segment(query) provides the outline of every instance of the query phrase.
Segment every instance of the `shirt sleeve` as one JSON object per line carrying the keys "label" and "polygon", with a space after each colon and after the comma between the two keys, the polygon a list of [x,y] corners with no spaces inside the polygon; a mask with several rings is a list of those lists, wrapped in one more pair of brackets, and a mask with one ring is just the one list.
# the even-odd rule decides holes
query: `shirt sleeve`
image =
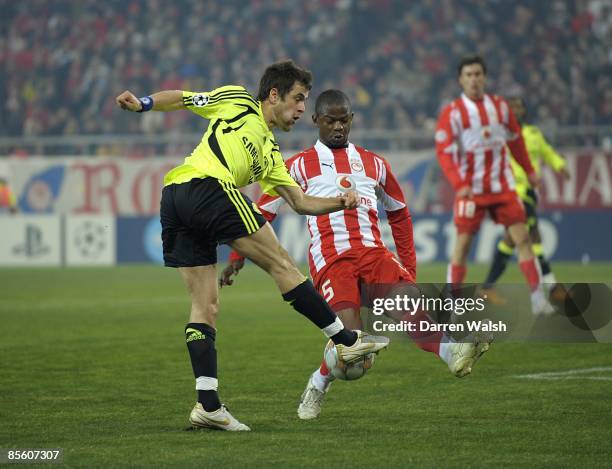
{"label": "shirt sleeve", "polygon": [[270,224],[276,217],[281,207],[284,205],[285,201],[283,198],[277,195],[262,194],[260,198],[257,203],[257,205],[262,213],[262,214]]}
{"label": "shirt sleeve", "polygon": [[557,153],[554,149],[546,140],[541,131],[537,128],[537,137],[536,137],[539,141],[539,146],[542,158],[546,164],[550,166],[556,173],[563,169],[566,165],[565,159],[561,155]]}
{"label": "shirt sleeve", "polygon": [[187,109],[200,116],[207,119],[222,118],[233,115],[242,107],[248,106],[256,109],[260,105],[251,96],[244,87],[238,86],[223,86],[212,91],[206,92],[183,91],[183,103]]}
{"label": "shirt sleeve", "polygon": [[259,182],[263,192],[270,195],[275,196],[279,194],[273,189],[277,186],[289,186],[300,187],[291,176],[279,151],[274,151],[274,163],[270,172],[262,179]]}
{"label": "shirt sleeve", "polygon": [[404,195],[399,183],[387,161],[383,160],[384,164],[379,183],[379,187],[377,191],[377,196],[381,202],[387,213],[387,217],[392,233],[398,256],[402,264],[416,280],[416,259],[413,236],[413,228],[411,216],[405,201]]}
{"label": "shirt sleeve", "polygon": [[459,148],[457,142],[458,135],[451,121],[452,106],[450,105],[444,108],[439,117],[435,135],[436,151],[437,157],[441,168],[447,179],[454,189],[456,191],[467,184],[461,177],[456,163],[458,159]]}

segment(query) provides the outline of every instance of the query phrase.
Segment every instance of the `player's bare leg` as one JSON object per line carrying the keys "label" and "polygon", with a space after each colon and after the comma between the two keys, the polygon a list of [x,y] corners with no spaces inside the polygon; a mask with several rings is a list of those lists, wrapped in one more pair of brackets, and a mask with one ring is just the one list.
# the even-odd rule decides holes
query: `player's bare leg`
{"label": "player's bare leg", "polygon": [[187,345],[196,381],[196,389],[198,393],[198,400],[190,415],[190,422],[194,427],[215,428],[230,431],[250,431],[249,427],[237,421],[221,403],[217,391],[218,386],[217,373],[217,358],[215,346],[216,330],[216,320],[219,309],[218,290],[215,265],[192,267],[184,267],[178,268],[191,297],[191,306],[190,319],[185,330]]}
{"label": "player's bare leg", "polygon": [[269,224],[266,224],[254,234],[237,239],[231,242],[230,246],[243,256],[248,258],[265,271],[273,278],[281,293],[284,294],[290,291],[300,284],[306,281],[306,277],[301,273],[285,249],[281,245],[272,228]]}
{"label": "player's bare leg", "polygon": [[[320,367],[315,370],[309,378],[305,389],[301,396],[297,412],[300,419],[305,420],[315,419],[320,415],[322,402],[334,378],[327,366],[324,360],[322,360]],[[353,329],[362,329],[362,323],[359,310],[354,308],[348,308],[337,311],[337,315],[348,328]]]}
{"label": "player's bare leg", "polygon": [[516,246],[519,260],[519,265],[525,277],[531,293],[532,312],[536,315],[548,315],[553,314],[555,310],[546,298],[543,288],[540,267],[533,252],[527,227],[524,223],[517,223],[512,225],[508,228],[508,232]]}
{"label": "player's bare leg", "polygon": [[216,320],[219,309],[218,287],[216,280],[217,270],[215,265],[192,267],[182,267],[178,269],[186,286],[191,298],[191,303],[190,322],[204,323],[214,328],[216,327]]}
{"label": "player's bare leg", "polygon": [[342,322],[315,289],[311,282],[304,277],[286,251],[280,244],[271,226],[267,223],[256,232],[248,236],[239,238],[228,244],[242,256],[250,259],[257,265],[270,274],[276,283],[284,298],[296,311],[303,315],[320,328],[324,334],[336,344],[339,354],[347,361],[375,352],[387,347],[389,341],[387,337],[373,336],[346,328]]}

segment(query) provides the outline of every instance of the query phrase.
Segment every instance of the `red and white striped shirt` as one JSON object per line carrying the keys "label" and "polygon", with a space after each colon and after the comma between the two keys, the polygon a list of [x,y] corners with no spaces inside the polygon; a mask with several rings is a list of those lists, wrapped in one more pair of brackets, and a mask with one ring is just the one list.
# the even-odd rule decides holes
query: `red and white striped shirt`
{"label": "red and white striped shirt", "polygon": [[[286,161],[286,165],[291,175],[308,195],[322,197],[335,197],[341,195],[340,183],[352,182],[360,197],[361,204],[356,210],[345,210],[323,215],[306,217],[311,237],[311,243],[309,247],[309,267],[313,276],[345,252],[352,249],[384,247],[380,233],[377,201],[381,202],[387,213],[399,258],[403,265],[414,275],[416,271],[416,261],[414,249],[411,218],[399,183],[393,174],[387,161],[374,153],[349,143],[347,148],[331,149],[318,140],[315,146],[299,153]],[[269,222],[275,217],[284,201],[281,197],[264,194],[257,203]]]}
{"label": "red and white striped shirt", "polygon": [[473,100],[463,94],[444,108],[439,117],[435,138],[438,160],[447,178],[456,190],[464,186],[469,186],[474,194],[487,194],[513,191],[515,186],[514,179],[509,160],[506,144],[510,147],[515,158],[528,174],[533,172],[519,125],[505,100],[498,96],[485,94],[482,100]]}

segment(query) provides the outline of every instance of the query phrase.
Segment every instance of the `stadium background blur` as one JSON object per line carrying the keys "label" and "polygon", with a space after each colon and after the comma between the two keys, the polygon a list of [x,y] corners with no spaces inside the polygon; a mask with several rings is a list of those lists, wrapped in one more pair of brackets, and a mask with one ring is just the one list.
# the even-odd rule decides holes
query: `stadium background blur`
{"label": "stadium background blur", "polygon": [[[496,343],[470,379],[455,380],[444,366],[406,342],[396,341],[365,379],[346,385],[339,383],[326,401],[325,417],[303,426],[294,413],[308,372],[321,358],[322,337],[288,309],[265,274],[247,265],[234,286],[221,292],[223,394],[255,431],[248,435],[182,433],[194,391],[181,334],[189,305],[177,272],[162,268],[158,208],[163,175],[197,145],[207,122],[188,112],[131,114],[116,109],[113,98],[126,88],[140,95],[166,88],[208,90],[223,84],[241,83],[253,91],[266,64],[289,57],[315,72],[313,97],[330,86],[346,91],[356,111],[351,140],[388,158],[402,185],[413,215],[420,282],[442,282],[454,234],[451,218],[451,190],[439,173],[432,136],[440,106],[461,92],[456,81],[456,62],[463,53],[480,52],[489,63],[488,90],[502,94],[523,92],[531,119],[566,159],[572,177],[566,182],[545,168],[541,196],[543,244],[560,282],[612,282],[612,179],[612,9],[608,0],[482,1],[310,0],[234,1],[0,0],[0,178],[7,178],[17,201],[18,213],[0,212],[0,448],[64,448],[64,461],[73,467],[144,466],[183,467],[286,467],[402,467],[547,466],[602,467],[611,464],[610,390],[612,359],[608,344]],[[275,226],[282,242],[299,262],[305,262],[309,235],[302,217],[287,213],[279,215]],[[486,222],[474,244],[468,282],[481,282],[502,230]],[[309,119],[314,99],[292,133],[277,134],[285,158],[313,143],[317,135]],[[527,291],[508,306],[508,317],[527,307]],[[517,268],[512,265],[501,281],[524,284]],[[386,222],[382,225],[385,242],[392,241]],[[257,186],[244,189],[257,198]]]}
{"label": "stadium background blur", "polygon": [[[227,83],[241,83],[253,91],[265,65],[288,56],[315,73],[315,93],[332,86],[344,90],[352,98],[357,116],[355,128],[372,130],[429,131],[441,105],[457,95],[455,67],[460,56],[475,50],[485,57],[490,67],[489,89],[499,93],[524,90],[533,120],[542,125],[612,125],[611,39],[612,7],[603,0],[555,0],[542,2],[487,0],[427,0],[419,2],[351,0],[279,1],[212,1],[182,0],[173,2],[108,0],[104,2],[67,0],[27,2],[1,1],[0,96],[3,107],[0,124],[2,136],[57,136],[200,131],[203,123],[186,115],[160,115],[141,121],[119,112],[110,97],[126,87],[140,92],[161,89],[209,89]],[[17,145],[6,152],[32,153],[32,147]],[[105,145],[92,153],[121,156]],[[76,153],[80,148],[55,148],[53,152]],[[147,148],[145,155],[160,153],[160,148]],[[309,122],[301,122],[300,129],[310,129]]]}
{"label": "stadium background blur", "polygon": [[[197,144],[207,123],[187,112],[133,115],[119,111],[112,98],[126,88],[140,95],[163,89],[208,90],[227,83],[241,83],[253,91],[265,65],[288,56],[315,73],[313,96],[332,86],[346,91],[354,103],[355,118],[351,140],[388,158],[402,183],[414,215],[419,262],[444,261],[454,234],[448,222],[452,196],[449,186],[441,177],[434,156],[432,135],[439,108],[460,92],[456,79],[456,62],[464,54],[475,51],[483,55],[489,64],[488,91],[503,94],[521,93],[526,99],[529,121],[541,126],[551,143],[567,158],[572,179],[564,182],[545,169],[541,191],[545,245],[552,258],[576,261],[611,260],[601,228],[609,228],[612,205],[612,10],[608,2],[597,0],[532,2],[427,0],[419,2],[349,0],[287,1],[72,1],[0,2],[0,104],[0,175],[7,178],[18,201],[20,220],[2,221],[11,239],[0,256],[0,264],[101,264],[160,261],[157,215],[161,176]],[[313,144],[317,134],[308,117],[303,118],[292,132],[278,135],[285,158]],[[303,220],[289,215],[278,220],[281,239],[300,262],[305,261]],[[474,250],[473,258],[484,263],[490,258],[499,229],[488,224]],[[32,218],[30,214],[56,214],[62,218],[53,221]],[[258,196],[257,186],[245,189],[253,198]],[[48,246],[46,258],[37,247]]]}

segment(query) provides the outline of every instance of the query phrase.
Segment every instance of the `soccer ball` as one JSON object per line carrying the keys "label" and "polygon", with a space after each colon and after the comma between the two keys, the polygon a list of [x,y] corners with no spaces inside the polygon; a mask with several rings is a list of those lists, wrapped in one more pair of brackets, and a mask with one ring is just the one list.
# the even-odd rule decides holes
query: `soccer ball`
{"label": "soccer ball", "polygon": [[368,369],[372,368],[375,358],[375,354],[371,353],[357,359],[348,364],[338,358],[336,347],[333,342],[329,339],[324,351],[324,359],[327,366],[333,376],[341,380],[355,380],[364,376]]}

